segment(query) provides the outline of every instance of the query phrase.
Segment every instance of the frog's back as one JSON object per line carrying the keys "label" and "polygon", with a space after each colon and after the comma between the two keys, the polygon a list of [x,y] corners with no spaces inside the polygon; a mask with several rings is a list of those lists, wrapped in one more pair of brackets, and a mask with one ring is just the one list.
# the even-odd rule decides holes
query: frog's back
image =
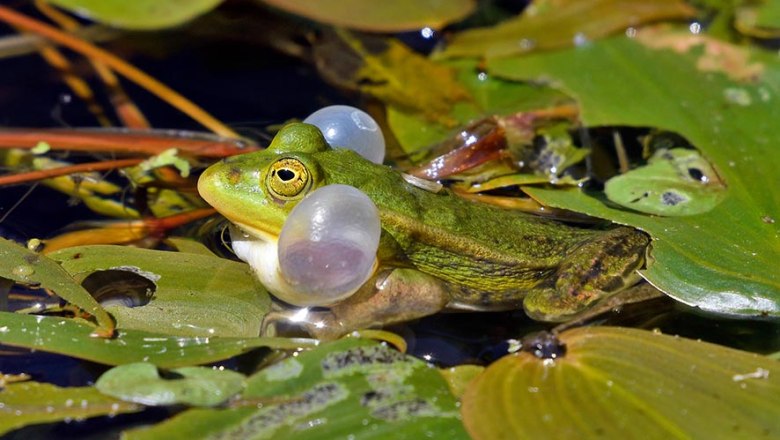
{"label": "frog's back", "polygon": [[[529,290],[549,280],[566,254],[594,236],[598,232],[574,228],[540,217],[467,201],[445,190],[435,194],[407,183],[400,174],[380,165],[367,167],[349,168],[347,160],[330,160],[325,179],[333,183],[345,183],[363,190],[379,206],[384,231],[392,237],[403,254],[401,258],[406,259],[415,267],[449,282],[477,291],[490,292],[515,292]],[[346,154],[336,149],[329,155]]]}

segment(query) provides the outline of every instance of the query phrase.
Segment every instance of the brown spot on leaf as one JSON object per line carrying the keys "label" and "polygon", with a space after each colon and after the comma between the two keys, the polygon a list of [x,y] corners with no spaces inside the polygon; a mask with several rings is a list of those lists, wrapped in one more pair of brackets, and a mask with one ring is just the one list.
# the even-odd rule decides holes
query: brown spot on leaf
{"label": "brown spot on leaf", "polygon": [[652,49],[669,49],[681,54],[689,52],[694,48],[703,46],[703,52],[697,60],[696,68],[704,72],[720,72],[725,74],[734,81],[749,82],[757,81],[763,73],[765,68],[764,64],[756,62],[751,63],[748,51],[743,48],[705,35],[676,31],[670,31],[665,27],[657,26],[643,29],[637,33],[635,40],[640,43]]}

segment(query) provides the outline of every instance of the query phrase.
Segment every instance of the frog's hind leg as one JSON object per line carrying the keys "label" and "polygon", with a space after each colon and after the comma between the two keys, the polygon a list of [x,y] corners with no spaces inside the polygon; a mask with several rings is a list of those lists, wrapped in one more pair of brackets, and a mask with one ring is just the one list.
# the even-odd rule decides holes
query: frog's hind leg
{"label": "frog's hind leg", "polygon": [[562,322],[570,319],[584,311],[597,302],[633,285],[641,278],[636,270],[644,266],[646,249],[650,241],[647,235],[639,231],[625,227],[619,227],[581,245],[569,254],[558,270],[554,285],[546,289],[535,290],[526,297],[523,304],[527,314],[534,319],[542,321]]}
{"label": "frog's hind leg", "polygon": [[385,272],[375,277],[374,282],[370,282],[354,295],[324,311],[310,312],[305,321],[301,323],[311,335],[319,339],[334,339],[354,330],[408,321],[433,314],[443,309],[450,300],[447,285],[436,278],[413,269],[395,269],[390,272]]}

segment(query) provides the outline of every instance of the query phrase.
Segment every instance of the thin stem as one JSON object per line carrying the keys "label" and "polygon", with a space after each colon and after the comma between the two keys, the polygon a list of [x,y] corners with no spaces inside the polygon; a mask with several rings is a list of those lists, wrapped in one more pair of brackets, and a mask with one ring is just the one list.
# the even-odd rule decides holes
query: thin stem
{"label": "thin stem", "polygon": [[0,6],[0,19],[11,25],[27,31],[35,33],[56,43],[67,47],[87,57],[101,61],[116,72],[167,102],[214,132],[222,136],[238,138],[239,135],[198,106],[186,98],[147,74],[116,56],[85,41],[78,39],[51,26],[28,17],[4,6]]}

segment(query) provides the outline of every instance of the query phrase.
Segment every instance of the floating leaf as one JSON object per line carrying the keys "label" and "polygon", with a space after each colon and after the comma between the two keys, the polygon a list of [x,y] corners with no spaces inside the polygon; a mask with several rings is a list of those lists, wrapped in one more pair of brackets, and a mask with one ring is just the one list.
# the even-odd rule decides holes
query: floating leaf
{"label": "floating leaf", "polygon": [[213,9],[220,4],[223,0],[135,0],[131,1],[119,0],[50,0],[51,3],[66,9],[81,16],[119,28],[138,30],[153,30],[171,27],[179,25]]}
{"label": "floating leaf", "polygon": [[28,425],[99,416],[110,415],[139,411],[142,407],[136,404],[125,402],[102,394],[93,387],[76,387],[62,388],[51,384],[34,382],[24,382],[6,385],[0,392],[0,435]]}
{"label": "floating leaf", "polygon": [[202,367],[183,367],[174,369],[169,372],[178,376],[170,379],[161,378],[155,366],[149,363],[142,362],[123,365],[112,368],[99,377],[95,385],[101,393],[126,401],[149,405],[160,405],[183,404],[198,406],[213,406],[221,404],[243,389],[245,376],[231,370]]}
{"label": "floating leaf", "polygon": [[[715,168],[727,187],[723,201],[707,213],[671,218],[649,216],[611,207],[599,196],[576,190],[555,190],[528,188],[528,193],[547,205],[570,209],[643,229],[654,237],[651,256],[655,260],[642,275],[655,286],[677,299],[705,310],[742,315],[780,315],[780,274],[777,270],[777,257],[780,253],[780,190],[777,171],[780,167],[780,152],[773,141],[777,135],[776,121],[779,117],[780,63],[776,58],[699,35],[654,29],[642,29],[635,39],[623,37],[602,40],[581,48],[494,61],[487,67],[495,74],[516,79],[545,77],[580,101],[584,125],[651,126],[677,133],[690,141]],[[734,105],[724,97],[724,90],[737,87],[750,96],[750,105]]]}
{"label": "floating leaf", "polygon": [[190,410],[152,428],[125,432],[126,439],[187,438],[210,436],[222,436],[226,438],[291,438],[326,439],[347,437],[368,438],[418,439],[433,436],[444,438],[468,438],[459,419],[456,401],[437,369],[419,360],[372,341],[349,338],[324,345],[266,368],[250,378],[243,396],[248,403],[258,402],[262,405],[224,410]]}
{"label": "floating leaf", "polygon": [[183,337],[133,330],[117,330],[115,338],[105,339],[90,337],[95,327],[83,321],[63,318],[25,315],[5,312],[0,312],[0,344],[15,346],[61,354],[77,358],[110,365],[118,365],[136,362],[150,362],[162,368],[170,368],[208,363],[226,359],[259,347],[267,347],[279,349],[294,349],[316,345],[316,341],[305,339],[283,338],[257,338]]}
{"label": "floating leaf", "polygon": [[390,2],[368,2],[361,0],[261,0],[264,2],[294,14],[301,15],[314,20],[334,25],[367,31],[390,33],[417,30],[423,28],[441,29],[447,24],[461,20],[473,11],[476,3],[472,0],[449,0],[444,2],[437,0],[398,0]]}
{"label": "floating leaf", "polygon": [[173,246],[180,252],[194,253],[195,254],[210,256],[216,256],[207,246],[200,242],[186,237],[166,237],[166,243]]}
{"label": "floating leaf", "polygon": [[650,22],[668,19],[681,19],[693,17],[696,11],[680,0],[658,0],[651,2],[639,0],[545,0],[535,2],[524,11],[522,15],[493,27],[468,30],[455,35],[451,42],[439,56],[444,57],[477,57],[484,56],[488,58],[506,56],[538,50],[546,50],[587,44],[591,41]]}
{"label": "floating leaf", "polygon": [[457,397],[461,397],[467,388],[468,385],[485,370],[485,367],[478,365],[473,365],[466,364],[439,370],[446,381],[453,395]]}
{"label": "floating leaf", "polygon": [[0,265],[0,277],[10,279],[22,284],[35,285],[51,290],[70,303],[95,316],[100,327],[94,329],[96,333],[102,336],[110,336],[114,328],[114,322],[108,314],[90,294],[73,280],[71,276],[56,262],[51,259],[28,250],[17,244],[0,237]]}
{"label": "floating leaf", "polygon": [[525,352],[504,357],[487,368],[483,374],[473,381],[463,397],[462,413],[469,432],[475,439],[574,438],[767,438],[780,436],[780,363],[762,356],[703,342],[627,328],[593,327],[566,331],[558,337],[565,346],[565,355],[556,359],[542,359]]}
{"label": "floating leaf", "polygon": [[646,213],[667,216],[694,215],[709,211],[720,202],[725,194],[725,188],[712,167],[694,150],[678,149],[659,150],[649,159],[647,165],[614,177],[606,182],[605,193],[610,200],[624,207]]}
{"label": "floating leaf", "polygon": [[[270,297],[247,265],[218,257],[191,253],[159,251],[119,246],[96,245],[67,248],[53,253],[49,257],[61,262],[62,266],[75,277],[85,282],[90,278],[94,279],[95,289],[121,298],[126,302],[105,306],[116,319],[118,328],[142,330],[180,336],[217,336],[250,337],[259,335],[263,318],[270,307]],[[147,287],[152,289],[147,298],[142,298],[137,302],[126,294],[129,284],[140,285],[142,291]]]}

